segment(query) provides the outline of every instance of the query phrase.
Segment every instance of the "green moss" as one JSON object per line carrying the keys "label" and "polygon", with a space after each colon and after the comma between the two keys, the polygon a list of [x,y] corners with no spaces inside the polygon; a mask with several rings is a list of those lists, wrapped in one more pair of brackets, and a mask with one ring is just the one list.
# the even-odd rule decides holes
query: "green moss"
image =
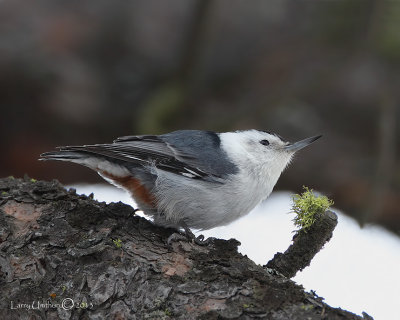
{"label": "green moss", "polygon": [[119,239],[112,239],[112,240],[114,244],[117,248],[121,248],[122,246],[122,240],[118,238]]}
{"label": "green moss", "polygon": [[9,194],[5,191],[4,191],[0,194],[2,195],[4,195],[2,196]]}
{"label": "green moss", "polygon": [[323,213],[330,208],[329,207],[333,205],[333,201],[329,199],[325,196],[318,196],[314,195],[313,190],[303,186],[304,192],[301,194],[294,194],[293,199],[292,211],[297,214],[293,220],[296,227],[305,231],[315,222],[318,215]]}
{"label": "green moss", "polygon": [[168,308],[164,310],[165,315],[170,317],[171,315],[172,317],[172,313],[171,312]]}
{"label": "green moss", "polygon": [[302,304],[300,308],[305,311],[308,311],[313,309],[314,307],[313,305],[309,304],[305,305],[307,304]]}
{"label": "green moss", "polygon": [[33,178],[31,178],[30,181],[34,183],[38,181],[37,180]]}

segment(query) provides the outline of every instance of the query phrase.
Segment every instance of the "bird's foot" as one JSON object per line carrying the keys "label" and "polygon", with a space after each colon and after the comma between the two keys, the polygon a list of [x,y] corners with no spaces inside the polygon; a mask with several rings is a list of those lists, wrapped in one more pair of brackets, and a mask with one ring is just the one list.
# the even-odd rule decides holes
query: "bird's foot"
{"label": "bird's foot", "polygon": [[184,227],[185,233],[188,240],[198,245],[202,246],[206,246],[210,244],[210,242],[215,238],[210,237],[210,238],[205,239],[204,235],[200,235],[196,237],[192,231],[187,227]]}
{"label": "bird's foot", "polygon": [[186,226],[184,226],[184,232],[179,231],[172,234],[168,237],[167,242],[168,247],[172,247],[172,243],[174,242],[181,241],[186,241],[194,243],[200,246],[206,246],[210,244],[210,242],[215,238],[211,237],[206,239],[204,239],[204,235],[200,235],[196,237],[192,231]]}

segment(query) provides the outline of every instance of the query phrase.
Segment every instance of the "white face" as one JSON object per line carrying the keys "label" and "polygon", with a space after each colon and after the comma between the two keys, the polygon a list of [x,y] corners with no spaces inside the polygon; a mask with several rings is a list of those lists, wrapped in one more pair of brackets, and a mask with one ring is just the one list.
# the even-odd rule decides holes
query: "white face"
{"label": "white face", "polygon": [[283,141],[280,137],[266,132],[255,130],[247,130],[221,134],[222,145],[231,158],[245,166],[250,162],[254,166],[267,166],[275,169],[281,172],[287,165],[290,161],[294,153],[285,149],[285,147],[289,143]]}

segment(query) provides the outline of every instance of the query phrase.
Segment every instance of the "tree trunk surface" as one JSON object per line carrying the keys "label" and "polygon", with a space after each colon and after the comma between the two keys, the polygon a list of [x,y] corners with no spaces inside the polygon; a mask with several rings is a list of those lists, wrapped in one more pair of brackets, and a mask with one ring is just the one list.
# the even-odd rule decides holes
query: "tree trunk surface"
{"label": "tree trunk surface", "polygon": [[[173,231],[155,226],[144,218],[136,216],[133,208],[122,203],[100,203],[87,196],[77,195],[73,189],[67,190],[57,182],[36,181],[26,177],[22,179],[7,178],[0,181],[0,319],[254,319],[363,319],[353,313],[328,306],[321,297],[305,292],[303,288],[279,273],[255,263],[237,251],[238,241],[232,239],[227,241],[215,239],[207,246],[199,246],[191,242],[179,241],[168,247],[165,241]],[[364,319],[371,319],[365,314]]]}

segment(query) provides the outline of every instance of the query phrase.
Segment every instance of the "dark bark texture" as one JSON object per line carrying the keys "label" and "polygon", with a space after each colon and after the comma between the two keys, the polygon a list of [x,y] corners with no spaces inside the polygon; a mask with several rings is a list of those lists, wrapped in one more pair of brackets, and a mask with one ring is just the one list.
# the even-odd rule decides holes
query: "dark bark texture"
{"label": "dark bark texture", "polygon": [[166,240],[172,231],[157,227],[143,218],[136,216],[133,207],[120,203],[100,203],[89,197],[77,195],[73,190],[66,190],[57,182],[37,181],[27,178],[21,179],[0,179],[0,319],[254,319],[363,319],[350,312],[331,307],[314,294],[305,292],[301,286],[271,270],[256,264],[237,252],[237,240],[213,240],[209,246],[202,247],[192,243],[180,241],[173,243],[172,248],[166,247]]}
{"label": "dark bark texture", "polygon": [[337,215],[331,211],[326,211],[318,216],[314,224],[310,226],[306,231],[302,229],[296,232],[293,238],[293,244],[283,253],[276,253],[273,259],[267,263],[266,267],[274,269],[289,278],[294,277],[297,272],[302,270],[306,267],[310,265],[311,261],[316,254],[321,250],[325,243],[331,239],[333,231],[337,224]]}

